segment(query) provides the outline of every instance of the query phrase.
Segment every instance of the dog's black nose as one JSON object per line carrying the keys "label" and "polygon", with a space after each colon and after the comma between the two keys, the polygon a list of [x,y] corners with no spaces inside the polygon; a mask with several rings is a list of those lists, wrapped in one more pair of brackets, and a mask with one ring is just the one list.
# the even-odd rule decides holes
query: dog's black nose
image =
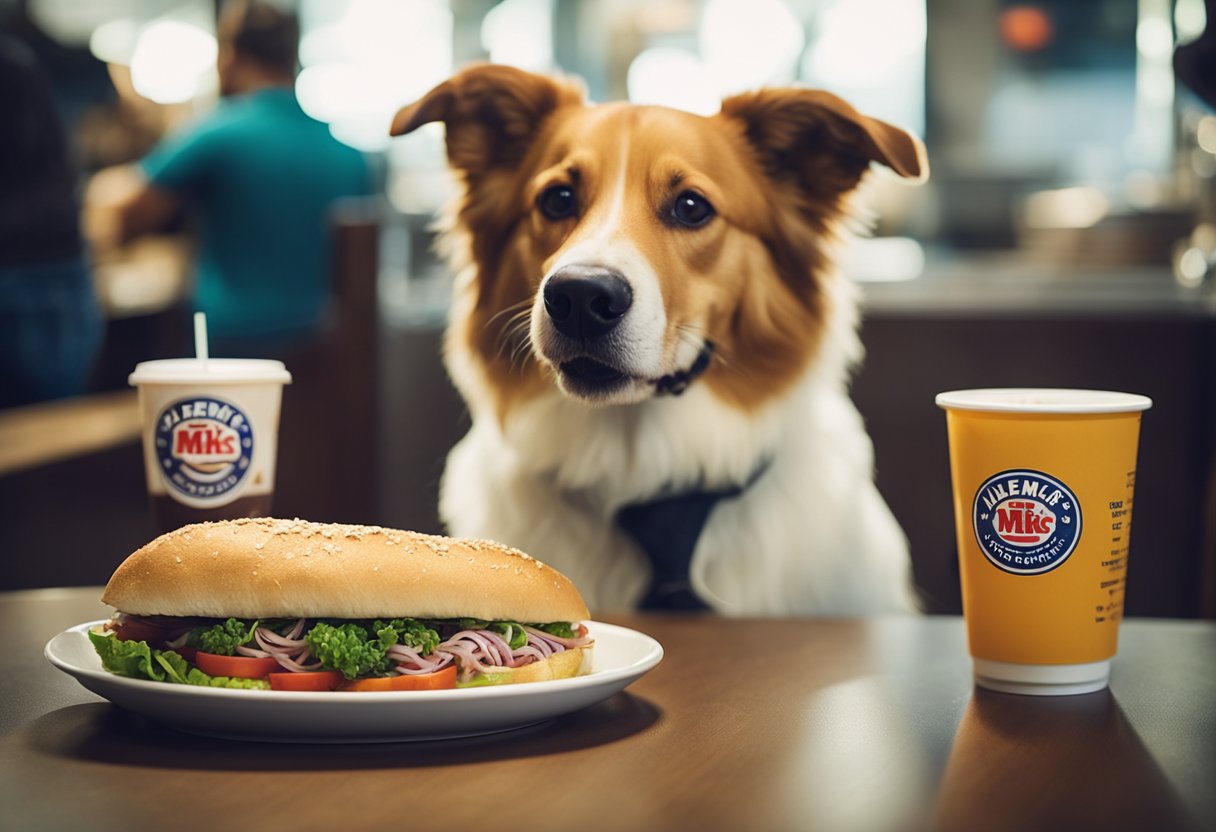
{"label": "dog's black nose", "polygon": [[603,336],[615,327],[631,306],[632,291],[627,281],[617,272],[600,267],[571,265],[563,267],[549,277],[544,290],[544,304],[547,312],[557,330],[568,337],[586,339]]}

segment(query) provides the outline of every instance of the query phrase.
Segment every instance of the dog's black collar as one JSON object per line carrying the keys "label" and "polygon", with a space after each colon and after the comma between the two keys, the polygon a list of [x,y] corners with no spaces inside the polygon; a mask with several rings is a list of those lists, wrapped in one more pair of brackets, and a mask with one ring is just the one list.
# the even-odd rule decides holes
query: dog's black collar
{"label": "dog's black collar", "polygon": [[698,490],[672,495],[662,495],[648,502],[628,505],[617,514],[617,522],[641,547],[652,567],[652,582],[640,604],[641,610],[706,611],[710,608],[692,589],[690,577],[690,564],[697,542],[712,511],[720,500],[738,497],[760,479],[770,466],[771,460],[765,459],[744,483],[716,490]]}
{"label": "dog's black collar", "polygon": [[687,369],[663,376],[653,382],[656,387],[656,393],[660,395],[667,394],[677,396],[683,393],[693,381],[703,373],[710,365],[714,348],[713,341],[706,340],[692,365]]}

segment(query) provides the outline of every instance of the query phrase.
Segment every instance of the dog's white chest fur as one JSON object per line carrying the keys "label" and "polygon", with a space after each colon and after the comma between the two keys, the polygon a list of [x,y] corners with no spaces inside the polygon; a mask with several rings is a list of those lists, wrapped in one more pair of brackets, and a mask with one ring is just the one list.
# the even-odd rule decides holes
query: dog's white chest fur
{"label": "dog's white chest fur", "polygon": [[[504,427],[474,405],[474,426],[449,456],[441,490],[441,515],[454,535],[499,539],[521,548],[571,577],[595,612],[634,607],[649,586],[650,567],[642,551],[613,521],[620,508],[667,491],[723,487],[744,482],[763,460],[772,460],[762,476],[739,497],[723,500],[714,509],[695,550],[690,578],[698,594],[717,611],[730,615],[859,615],[915,609],[904,536],[872,483],[872,448],[858,413],[839,385],[811,375],[798,389],[758,414],[745,415],[716,401],[706,387],[695,385],[680,397],[659,398],[631,406],[587,408],[555,391],[513,412]],[[477,371],[467,366],[452,372],[459,379]]]}

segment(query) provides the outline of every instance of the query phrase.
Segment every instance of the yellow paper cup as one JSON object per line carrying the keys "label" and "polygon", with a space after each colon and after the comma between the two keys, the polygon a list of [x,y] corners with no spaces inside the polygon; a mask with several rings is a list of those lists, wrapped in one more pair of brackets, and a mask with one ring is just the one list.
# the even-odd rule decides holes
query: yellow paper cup
{"label": "yellow paper cup", "polygon": [[1105,391],[1056,389],[983,389],[945,392],[935,402],[946,411],[963,605],[976,684],[1008,693],[1058,695],[1094,692],[1107,686],[1123,608],[1140,417],[1152,402],[1145,396]]}

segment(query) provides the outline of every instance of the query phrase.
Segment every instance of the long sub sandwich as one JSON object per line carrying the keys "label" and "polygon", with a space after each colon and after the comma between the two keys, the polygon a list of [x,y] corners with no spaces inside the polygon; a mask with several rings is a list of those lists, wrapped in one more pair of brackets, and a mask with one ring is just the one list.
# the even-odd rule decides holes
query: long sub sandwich
{"label": "long sub sandwich", "polygon": [[162,536],[132,554],[114,571],[101,599],[119,612],[88,634],[107,671],[160,682],[257,689],[371,691],[437,689],[566,679],[589,671],[593,643],[583,622],[590,616],[581,595],[566,577],[523,553],[497,543],[441,537],[391,529],[273,519],[248,519],[190,525]]}

